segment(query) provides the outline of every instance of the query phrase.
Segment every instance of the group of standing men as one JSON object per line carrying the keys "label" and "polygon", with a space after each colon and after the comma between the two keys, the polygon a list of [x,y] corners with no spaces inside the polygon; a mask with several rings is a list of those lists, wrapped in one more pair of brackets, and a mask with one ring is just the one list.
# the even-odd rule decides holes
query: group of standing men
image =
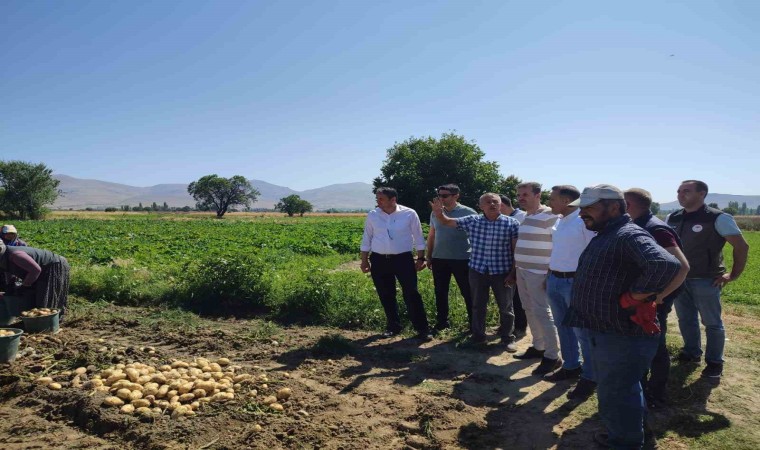
{"label": "group of standing men", "polygon": [[[440,185],[431,206],[430,232],[425,242],[416,212],[397,203],[397,192],[391,188],[376,189],[377,208],[368,214],[361,246],[361,271],[370,272],[387,317],[386,337],[396,335],[402,330],[396,302],[396,279],[400,283],[408,314],[420,340],[431,340],[427,318],[417,286],[417,272],[427,266],[434,273],[437,319],[434,331],[448,328],[448,291],[453,275],[466,304],[472,343],[478,344],[486,341],[486,314],[490,291],[494,294],[500,317],[499,335],[506,351],[515,353],[517,339],[524,334],[525,321],[530,328],[533,342],[517,359],[541,359],[532,373],[550,381],[579,379],[567,397],[583,400],[598,390],[600,416],[608,431],[597,439],[615,448],[639,448],[643,445],[646,405],[658,407],[664,402],[670,360],[665,343],[666,318],[674,303],[685,345],[677,360],[687,363],[699,362],[702,355],[699,317],[707,329],[704,377],[719,378],[722,374],[725,333],[721,319],[720,289],[741,274],[747,259],[748,246],[731,216],[705,205],[708,186],[699,180],[685,180],[677,191],[682,209],[661,220],[651,213],[652,197],[647,191],[636,187],[624,192],[612,185],[597,185],[580,191],[572,185],[553,186],[548,207],[541,205],[541,185],[532,181],[517,186],[519,209],[512,208],[510,199],[494,193],[483,194],[478,201],[482,215],[458,203],[459,187],[453,184]],[[733,246],[733,268],[726,272],[721,252],[726,240]]]}

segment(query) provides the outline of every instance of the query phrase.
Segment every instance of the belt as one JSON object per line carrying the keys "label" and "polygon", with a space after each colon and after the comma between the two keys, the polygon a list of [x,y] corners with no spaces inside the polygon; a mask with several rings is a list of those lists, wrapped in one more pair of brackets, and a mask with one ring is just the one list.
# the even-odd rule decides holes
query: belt
{"label": "belt", "polygon": [[405,252],[397,254],[381,254],[373,252],[372,252],[371,256],[375,256],[377,257],[389,259],[395,257],[407,255],[411,255],[412,252]]}
{"label": "belt", "polygon": [[550,269],[550,273],[556,277],[566,279],[570,278],[574,278],[576,272],[562,272],[551,270]]}

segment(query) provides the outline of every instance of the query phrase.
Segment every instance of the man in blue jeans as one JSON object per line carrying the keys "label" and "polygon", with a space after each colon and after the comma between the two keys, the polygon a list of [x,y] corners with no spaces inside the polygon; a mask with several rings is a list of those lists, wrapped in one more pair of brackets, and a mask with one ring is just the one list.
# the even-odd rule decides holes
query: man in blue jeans
{"label": "man in blue jeans", "polygon": [[[699,362],[703,353],[699,323],[700,316],[706,333],[705,369],[701,372],[704,378],[720,378],[723,370],[723,354],[725,342],[725,332],[721,316],[720,296],[722,287],[740,276],[747,262],[749,247],[732,216],[705,205],[705,199],[709,189],[705,182],[697,180],[684,180],[678,190],[678,202],[684,208],[671,214],[666,219],[667,224],[674,228],[683,243],[683,251],[691,267],[682,291],[675,300],[675,306],[679,321],[679,327],[684,340],[684,347],[677,359],[682,362]],[[722,252],[726,240],[733,246],[733,265],[730,272],[724,267]]]}
{"label": "man in blue jeans", "polygon": [[[595,436],[596,441],[616,449],[641,449],[644,443],[644,423],[646,419],[646,406],[640,380],[649,367],[658,347],[657,321],[654,301],[680,270],[680,263],[654,241],[650,234],[633,223],[626,210],[623,192],[614,186],[604,184],[584,189],[580,199],[580,216],[587,229],[598,232],[580,256],[573,283],[571,303],[563,325],[587,329],[590,341],[591,358],[597,383],[599,414],[608,432]],[[635,304],[630,309],[622,307],[630,303]]]}
{"label": "man in blue jeans", "polygon": [[[562,216],[553,226],[552,240],[553,244],[551,253],[547,283],[547,295],[558,333],[563,364],[561,368],[543,377],[548,381],[555,382],[579,379],[575,388],[567,394],[570,399],[584,400],[594,393],[596,384],[590,357],[590,342],[584,329],[568,327],[562,324],[570,304],[572,287],[580,255],[597,233],[586,228],[584,223],[579,216],[578,206],[580,193],[576,187],[570,185],[552,186],[549,202],[553,214],[558,214]],[[581,366],[581,353],[584,357]]]}

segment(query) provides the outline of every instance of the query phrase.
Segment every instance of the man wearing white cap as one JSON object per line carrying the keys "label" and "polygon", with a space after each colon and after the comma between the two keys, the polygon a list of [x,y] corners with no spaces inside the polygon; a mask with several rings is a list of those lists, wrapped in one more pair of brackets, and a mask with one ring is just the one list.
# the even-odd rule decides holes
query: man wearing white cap
{"label": "man wearing white cap", "polygon": [[0,230],[0,237],[6,246],[27,246],[27,243],[22,240],[18,238],[18,233],[16,228],[12,225],[4,225]]}
{"label": "man wearing white cap", "polygon": [[681,266],[678,260],[656,243],[649,233],[633,223],[627,213],[623,192],[615,186],[602,184],[584,189],[580,199],[580,216],[589,230],[596,231],[597,235],[588,245],[580,257],[574,279],[569,309],[563,325],[587,329],[589,338],[591,358],[597,383],[599,414],[608,431],[595,436],[596,441],[612,448],[640,449],[645,442],[644,425],[646,414],[646,406],[640,381],[648,369],[658,348],[659,332],[654,301],[677,274]]}

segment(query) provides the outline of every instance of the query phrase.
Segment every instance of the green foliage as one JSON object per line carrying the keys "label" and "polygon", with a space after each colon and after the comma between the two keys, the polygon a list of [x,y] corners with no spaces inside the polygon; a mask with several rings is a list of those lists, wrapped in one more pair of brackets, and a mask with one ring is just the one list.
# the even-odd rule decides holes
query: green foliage
{"label": "green foliage", "polygon": [[461,188],[460,203],[476,207],[480,195],[489,191],[497,191],[501,178],[497,163],[484,160],[485,153],[473,142],[452,133],[442,135],[440,139],[430,138],[411,138],[388,149],[386,158],[381,169],[381,175],[373,181],[374,187],[388,186],[397,189],[399,196],[399,203],[415,209],[422,220],[427,221],[430,212],[428,203],[435,194],[437,186],[448,183],[455,183]]}
{"label": "green foliage", "polygon": [[99,300],[126,305],[136,305],[157,304],[170,299],[174,286],[174,278],[159,272],[153,272],[143,267],[138,267],[131,261],[117,261],[119,262],[106,265],[73,265],[70,289],[72,293],[85,297],[91,300]]}
{"label": "green foliage", "polygon": [[20,161],[0,161],[0,209],[14,218],[25,219],[41,219],[48,211],[46,206],[54,203],[60,193],[58,186],[60,182],[52,177],[52,169],[47,168],[43,163],[36,164]]}
{"label": "green foliage", "polygon": [[274,210],[281,211],[287,213],[291,217],[295,214],[300,214],[302,217],[304,213],[313,211],[313,205],[309,202],[300,198],[300,196],[294,194],[283,198],[275,205]]}
{"label": "green foliage", "polygon": [[661,208],[660,203],[656,202],[652,202],[651,206],[650,207],[651,210],[654,215],[658,215],[660,212]]}
{"label": "green foliage", "polygon": [[[230,178],[224,178],[213,174],[202,177],[198,180],[193,182],[188,185],[188,192],[195,199],[200,210],[214,210],[219,219],[234,205],[240,205],[248,207],[255,202],[260,194],[243,176],[237,175]],[[154,209],[158,209],[157,205],[154,202]]]}
{"label": "green foliage", "polygon": [[[748,243],[750,248],[747,264],[742,274],[738,279],[727,284],[722,293],[722,297],[724,301],[752,305],[760,305],[760,291],[757,286],[760,286],[760,233],[756,232],[745,232],[744,236]],[[733,248],[730,244],[726,244],[723,251],[726,267],[730,270],[733,263]]]}
{"label": "green foliage", "polygon": [[735,207],[734,206],[730,206],[722,209],[723,212],[733,216],[735,216],[739,214],[739,210]]}
{"label": "green foliage", "polygon": [[178,301],[184,306],[201,314],[219,315],[224,314],[244,315],[263,311],[272,287],[271,282],[272,266],[261,256],[242,253],[230,256],[208,255],[189,264],[182,272],[182,278],[178,287]]}
{"label": "green foliage", "polygon": [[325,356],[340,357],[354,354],[357,350],[355,344],[349,339],[340,334],[335,333],[326,336],[322,336],[311,348],[312,353],[318,356]]}

